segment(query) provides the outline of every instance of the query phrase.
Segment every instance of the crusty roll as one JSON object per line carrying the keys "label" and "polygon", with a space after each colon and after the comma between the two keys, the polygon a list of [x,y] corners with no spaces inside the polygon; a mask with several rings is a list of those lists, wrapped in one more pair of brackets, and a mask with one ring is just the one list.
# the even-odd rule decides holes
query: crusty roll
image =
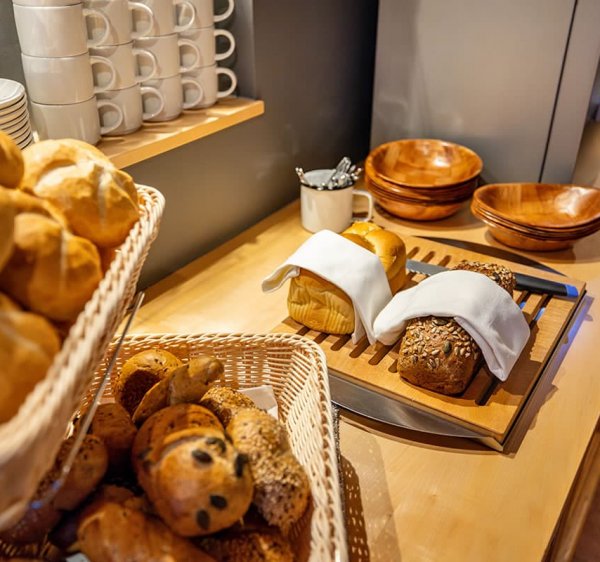
{"label": "crusty roll", "polygon": [[176,356],[164,350],[156,349],[148,349],[134,355],[124,363],[114,386],[115,399],[132,415],[147,391],[158,382],[166,377],[174,368],[179,367],[182,363]]}
{"label": "crusty roll", "polygon": [[0,185],[9,188],[16,188],[20,182],[24,172],[24,166],[23,157],[20,149],[11,136],[0,130]]}
{"label": "crusty roll", "polygon": [[53,326],[44,318],[34,313],[21,311],[19,307],[6,296],[0,293],[0,364],[2,368],[0,379],[0,423],[6,422],[15,415],[25,399],[39,381],[43,379],[61,345],[59,337]]}
{"label": "crusty roll", "polygon": [[79,525],[77,536],[81,551],[93,562],[146,562],[153,561],[176,562],[215,562],[213,558],[185,539],[177,536],[158,519],[147,515],[140,511],[113,502],[105,502],[85,517]]}
{"label": "crusty roll", "polygon": [[284,534],[288,533],[292,525],[300,519],[307,507],[310,494],[310,485],[305,471],[291,451],[285,427],[271,415],[257,408],[239,410],[232,418],[226,429],[237,449],[247,456],[254,481],[254,495],[253,502],[268,524],[279,527]]}
{"label": "crusty roll", "polygon": [[87,240],[69,233],[54,220],[40,214],[24,212],[15,217],[15,228],[14,249],[9,260],[0,274],[0,286],[11,296],[29,309],[57,321],[73,322],[91,297],[102,277],[98,252],[95,246]]}
{"label": "crusty roll", "polygon": [[225,427],[228,425],[234,415],[242,409],[247,408],[256,408],[255,403],[247,396],[229,387],[217,386],[213,386],[206,393],[199,403],[214,413]]}
{"label": "crusty roll", "polygon": [[123,471],[128,467],[130,455],[130,450],[137,432],[137,429],[126,410],[119,403],[106,403],[99,405],[95,413],[91,426],[91,433],[101,439],[104,443],[107,449],[110,468],[115,471]]}
{"label": "crusty roll", "polygon": [[51,202],[64,213],[73,232],[90,240],[99,247],[113,247],[122,243],[133,225],[139,219],[138,198],[136,189],[130,175],[116,168],[106,156],[96,148],[81,141],[70,139],[42,141],[31,145],[24,150],[25,171],[20,187],[25,190]]}
{"label": "crusty roll", "polygon": [[227,531],[220,534],[200,539],[196,542],[219,562],[294,562],[294,554],[290,542],[272,527],[259,530],[233,532]]}
{"label": "crusty roll", "polygon": [[[452,318],[429,316],[422,318],[416,318],[409,321],[401,341],[398,359],[398,371],[403,378],[420,387],[447,395],[461,394],[466,388],[480,363],[482,357],[480,348],[469,334]],[[511,294],[516,284],[515,275],[506,267],[493,264],[463,261],[453,268],[478,272],[488,276]]]}
{"label": "crusty roll", "polygon": [[[335,334],[351,334],[354,330],[354,310],[351,299],[341,289],[311,272],[301,269],[300,275],[291,279],[287,302],[289,315],[298,322],[314,330]],[[373,223],[357,222],[341,233],[341,235],[377,255],[382,263],[393,294],[404,284],[406,277],[406,251],[404,243],[395,233],[383,229]],[[355,267],[352,263],[348,267]]]}
{"label": "crusty roll", "polygon": [[8,260],[13,250],[15,209],[12,203],[8,190],[0,188],[0,271]]}

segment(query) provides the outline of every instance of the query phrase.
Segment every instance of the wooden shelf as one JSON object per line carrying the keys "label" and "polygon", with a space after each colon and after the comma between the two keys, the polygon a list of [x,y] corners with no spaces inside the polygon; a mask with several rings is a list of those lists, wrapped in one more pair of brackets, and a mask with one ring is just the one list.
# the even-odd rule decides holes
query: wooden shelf
{"label": "wooden shelf", "polygon": [[113,162],[117,167],[122,168],[140,162],[198,139],[215,133],[258,116],[264,113],[264,102],[242,98],[223,98],[215,105],[209,108],[201,110],[187,110],[176,120],[160,123],[144,123],[141,129],[132,134],[119,137],[103,137],[98,146]]}

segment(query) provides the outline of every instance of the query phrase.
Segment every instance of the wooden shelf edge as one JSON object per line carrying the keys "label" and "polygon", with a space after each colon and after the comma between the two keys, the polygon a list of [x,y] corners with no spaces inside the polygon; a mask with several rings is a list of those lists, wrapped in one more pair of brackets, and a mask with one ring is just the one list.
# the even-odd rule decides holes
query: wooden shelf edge
{"label": "wooden shelf edge", "polygon": [[144,123],[141,129],[129,135],[117,137],[104,137],[96,147],[105,153],[117,167],[122,168],[138,163],[173,149],[259,116],[264,113],[264,101],[241,98],[231,97],[220,100],[215,106],[202,110],[187,110],[176,120],[159,123]]}

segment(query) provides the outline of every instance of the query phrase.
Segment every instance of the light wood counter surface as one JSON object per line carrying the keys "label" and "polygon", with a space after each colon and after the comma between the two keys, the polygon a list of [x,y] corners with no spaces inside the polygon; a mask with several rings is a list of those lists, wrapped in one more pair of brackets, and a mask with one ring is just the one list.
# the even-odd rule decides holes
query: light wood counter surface
{"label": "light wood counter surface", "polygon": [[[542,389],[516,450],[501,454],[463,439],[431,436],[366,422],[356,417],[343,415],[339,426],[348,518],[347,525],[351,560],[420,562],[433,561],[541,561],[548,551],[583,458],[593,437],[600,410],[600,302],[600,232],[577,243],[573,250],[543,254],[525,254],[587,284],[588,293],[579,320],[570,333],[568,349],[554,367],[556,373],[547,388]],[[259,283],[311,235],[300,227],[299,206],[296,201],[213,251],[171,275],[147,291],[146,303],[139,312],[131,332],[164,332],[187,333],[212,332],[269,332],[287,316],[286,302],[287,288],[271,294],[262,294]],[[381,212],[374,220],[403,234],[454,238],[504,248],[487,234],[486,228],[465,209],[456,216],[430,224],[403,221]]]}

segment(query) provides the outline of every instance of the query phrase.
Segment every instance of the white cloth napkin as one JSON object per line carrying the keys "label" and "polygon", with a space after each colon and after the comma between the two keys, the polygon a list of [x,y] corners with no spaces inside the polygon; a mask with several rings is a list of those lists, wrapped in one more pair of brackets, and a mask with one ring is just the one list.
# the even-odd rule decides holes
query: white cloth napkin
{"label": "white cloth napkin", "polygon": [[377,317],[374,324],[374,331],[377,339],[386,345],[393,345],[404,330],[408,319],[433,315],[445,317],[453,317],[460,326],[465,329],[480,347],[489,370],[503,382],[508,376],[529,338],[530,330],[522,312],[507,292],[485,275],[469,271],[456,270],[443,272],[432,276],[410,289],[397,293]]}
{"label": "white cloth napkin", "polygon": [[261,385],[261,386],[239,389],[239,392],[246,395],[255,403],[257,407],[265,411],[278,420],[278,406],[273,389],[272,385]]}
{"label": "white cloth napkin", "polygon": [[390,300],[392,296],[386,274],[379,258],[372,252],[329,230],[322,230],[312,236],[287,260],[262,282],[262,291],[269,292],[279,289],[289,278],[298,276],[301,268],[308,270],[334,284],[346,293],[353,302],[355,317],[355,330],[351,338],[355,344],[366,333],[371,344],[377,341],[373,332],[373,323],[377,315]]}

